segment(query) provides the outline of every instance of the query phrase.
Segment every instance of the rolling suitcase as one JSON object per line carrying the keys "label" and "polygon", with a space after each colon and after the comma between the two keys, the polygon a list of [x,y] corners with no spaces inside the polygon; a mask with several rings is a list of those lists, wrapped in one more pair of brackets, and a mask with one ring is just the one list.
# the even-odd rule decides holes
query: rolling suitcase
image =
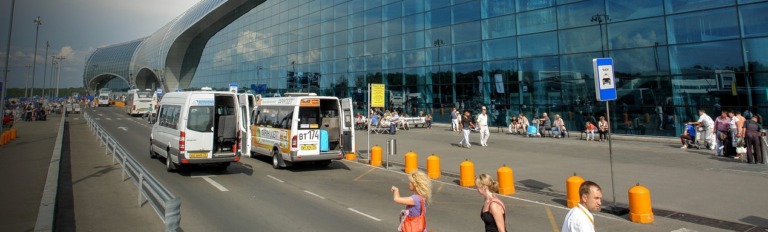
{"label": "rolling suitcase", "polygon": [[321,152],[325,152],[329,151],[329,147],[328,132],[325,130],[320,130],[320,150]]}

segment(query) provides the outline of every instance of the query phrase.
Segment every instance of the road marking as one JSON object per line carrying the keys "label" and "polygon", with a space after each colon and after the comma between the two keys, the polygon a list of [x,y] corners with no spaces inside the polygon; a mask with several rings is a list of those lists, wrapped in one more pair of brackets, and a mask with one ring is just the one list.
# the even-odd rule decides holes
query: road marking
{"label": "road marking", "polygon": [[444,185],[444,183],[441,183],[441,184],[438,188],[435,193],[439,193],[443,187]]}
{"label": "road marking", "polygon": [[304,192],[317,197],[324,200],[327,198],[324,197],[319,195],[312,192],[308,191],[305,190]]}
{"label": "road marking", "polygon": [[79,118],[72,118],[75,120],[79,120]]}
{"label": "road marking", "polygon": [[284,183],[284,181],[274,177],[270,175],[266,175],[269,177],[279,182]]}
{"label": "road marking", "polygon": [[95,120],[102,120],[99,118],[95,118]]}
{"label": "road marking", "polygon": [[224,187],[220,184],[209,177],[205,176],[201,178],[203,179],[221,191],[230,191]]}
{"label": "road marking", "polygon": [[548,215],[551,226],[552,226],[553,232],[559,232],[558,228],[557,227],[557,223],[555,221],[553,217],[553,215],[549,207],[550,206],[545,206],[546,211]]}
{"label": "road marking", "polygon": [[691,230],[686,228],[682,228],[680,229],[679,229],[671,231],[672,232],[699,232],[695,230]]}
{"label": "road marking", "polygon": [[348,210],[349,210],[362,215],[377,221],[382,221],[381,219],[374,217],[359,211],[352,208],[348,208]]}
{"label": "road marking", "polygon": [[111,118],[106,118],[106,120],[111,120]]}
{"label": "road marking", "polygon": [[118,120],[122,120],[122,118],[115,118]]}
{"label": "road marking", "polygon": [[120,129],[124,131],[127,131],[127,128],[125,127],[118,127],[118,129]]}
{"label": "road marking", "polygon": [[369,171],[368,171],[362,174],[354,179],[352,180],[355,181],[356,181],[364,176],[369,173],[376,169],[376,167],[371,168]]}

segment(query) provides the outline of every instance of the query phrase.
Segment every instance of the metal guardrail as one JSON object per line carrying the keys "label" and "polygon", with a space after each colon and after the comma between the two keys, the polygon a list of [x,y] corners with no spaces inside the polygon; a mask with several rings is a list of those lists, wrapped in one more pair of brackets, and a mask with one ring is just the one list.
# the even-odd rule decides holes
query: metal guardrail
{"label": "metal guardrail", "polygon": [[180,198],[176,197],[161,184],[140,164],[112,137],[86,113],[84,116],[90,129],[100,142],[100,146],[104,146],[106,155],[113,154],[113,166],[116,160],[122,167],[122,181],[126,180],[125,176],[127,173],[129,177],[137,186],[139,191],[138,198],[139,207],[142,207],[142,195],[156,211],[165,224],[165,231],[176,231],[179,227],[180,219],[181,221],[180,208],[181,202]]}

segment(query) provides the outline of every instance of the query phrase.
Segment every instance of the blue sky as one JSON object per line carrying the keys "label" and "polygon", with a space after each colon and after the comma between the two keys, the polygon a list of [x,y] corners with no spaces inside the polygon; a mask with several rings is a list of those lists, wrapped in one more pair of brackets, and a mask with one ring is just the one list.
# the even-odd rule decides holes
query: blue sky
{"label": "blue sky", "polygon": [[[33,21],[37,16],[41,16],[42,24],[39,30],[35,86],[39,88],[43,86],[43,81],[46,41],[51,41],[48,53],[48,78],[50,78],[51,64],[50,55],[59,55],[65,57],[61,71],[61,87],[81,87],[84,63],[88,56],[97,48],[101,46],[124,42],[148,36],[198,2],[200,0],[16,0],[9,62],[8,87],[25,87],[25,80],[27,73],[26,65],[32,65],[35,45],[35,25]],[[2,72],[4,68],[10,16],[11,0],[0,0],[0,81],[2,81]],[[31,84],[32,68],[29,72]]]}

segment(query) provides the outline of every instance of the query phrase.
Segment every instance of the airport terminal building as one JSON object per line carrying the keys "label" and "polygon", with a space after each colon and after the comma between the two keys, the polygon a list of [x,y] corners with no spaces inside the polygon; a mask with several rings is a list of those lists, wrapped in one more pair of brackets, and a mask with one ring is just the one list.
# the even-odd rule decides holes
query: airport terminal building
{"label": "airport terminal building", "polygon": [[202,0],[148,37],[99,48],[86,62],[84,82],[91,94],[103,86],[118,90],[132,88],[163,88],[165,92],[209,87],[224,90],[231,84],[239,84],[239,89],[269,95],[301,91],[354,99],[362,113],[366,107],[367,83],[386,83],[388,107],[414,115],[421,111],[433,115],[436,122],[449,122],[451,107],[476,111],[483,105],[490,109],[492,125],[507,125],[508,116],[522,112],[530,119],[545,112],[562,115],[570,131],[581,130],[586,115],[603,116],[606,111],[605,103],[596,101],[592,58],[613,57],[618,100],[611,102],[611,124],[616,134],[675,136],[680,133],[683,122],[697,119],[696,109],[705,109],[714,119],[722,108],[768,114],[768,7],[767,0],[398,0]]}

